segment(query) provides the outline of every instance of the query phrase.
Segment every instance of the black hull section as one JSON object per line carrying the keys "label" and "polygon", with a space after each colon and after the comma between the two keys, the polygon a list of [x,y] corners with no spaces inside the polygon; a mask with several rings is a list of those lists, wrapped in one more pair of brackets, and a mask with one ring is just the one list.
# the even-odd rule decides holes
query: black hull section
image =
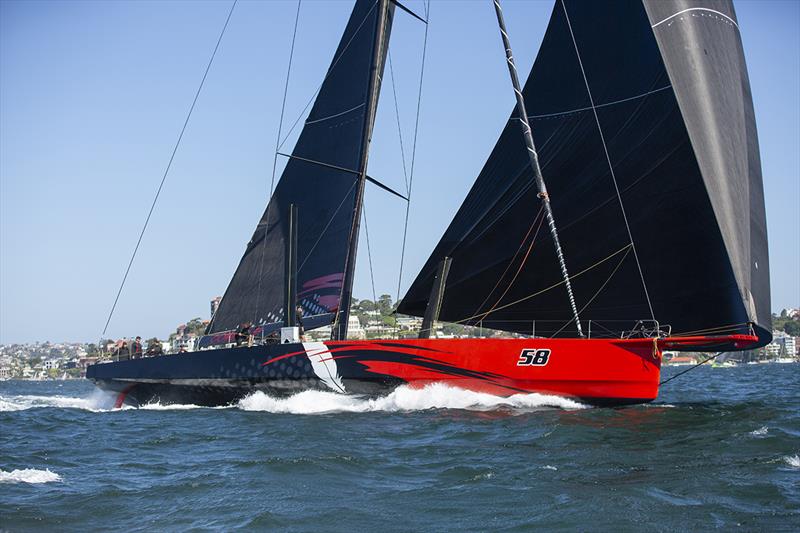
{"label": "black hull section", "polygon": [[[193,405],[212,407],[233,405],[250,394],[260,391],[272,396],[285,396],[308,390],[333,391],[318,382],[294,380],[255,383],[245,380],[240,383],[226,381],[217,383],[193,384],[170,382],[151,383],[114,380],[94,380],[95,384],[101,389],[114,394],[119,408],[123,404],[137,407],[153,403]],[[401,382],[386,382],[345,380],[348,392],[357,390],[364,395],[373,396],[389,392],[398,386]]]}
{"label": "black hull section", "polygon": [[[221,406],[231,404],[258,390],[273,396],[285,396],[308,390],[337,391],[336,387],[326,384],[313,367],[302,344],[271,345],[211,350],[93,365],[88,368],[86,377],[94,382],[101,389],[116,394],[119,406],[123,403],[136,406],[152,403],[192,404],[206,406]],[[359,363],[338,362],[338,369],[347,375],[341,382],[348,393],[372,395],[384,394],[402,384],[402,380],[366,372]],[[276,361],[267,367],[264,361]]]}

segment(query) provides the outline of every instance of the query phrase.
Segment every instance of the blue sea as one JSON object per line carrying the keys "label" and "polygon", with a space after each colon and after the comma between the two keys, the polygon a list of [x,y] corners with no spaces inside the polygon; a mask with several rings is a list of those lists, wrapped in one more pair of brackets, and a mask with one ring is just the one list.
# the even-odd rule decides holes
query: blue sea
{"label": "blue sea", "polygon": [[[656,403],[617,409],[587,407],[571,401],[537,395],[502,398],[438,386],[417,390],[402,388],[382,398],[365,399],[311,391],[280,400],[258,393],[228,408],[150,405],[143,408],[109,409],[109,400],[86,381],[0,382],[0,530],[23,531],[270,529],[292,531],[526,531],[532,529],[598,531],[800,531],[800,364],[766,364],[724,368],[701,367],[667,384]],[[666,368],[665,378],[681,369]]]}

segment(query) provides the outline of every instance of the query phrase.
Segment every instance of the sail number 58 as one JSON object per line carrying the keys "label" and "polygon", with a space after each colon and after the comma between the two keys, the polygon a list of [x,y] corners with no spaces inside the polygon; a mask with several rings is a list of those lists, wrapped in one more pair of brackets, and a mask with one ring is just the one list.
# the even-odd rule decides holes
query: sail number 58
{"label": "sail number 58", "polygon": [[523,349],[519,357],[517,364],[517,366],[543,366],[547,364],[551,350],[547,349]]}

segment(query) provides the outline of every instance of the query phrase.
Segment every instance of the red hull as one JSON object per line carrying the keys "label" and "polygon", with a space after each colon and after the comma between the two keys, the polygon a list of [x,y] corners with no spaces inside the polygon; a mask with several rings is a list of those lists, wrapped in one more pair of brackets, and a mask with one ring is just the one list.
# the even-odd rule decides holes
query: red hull
{"label": "red hull", "polygon": [[[539,339],[429,339],[401,341],[326,341],[332,360],[357,359],[370,373],[396,378],[416,387],[438,382],[461,388],[498,395],[534,392],[581,399],[594,402],[635,403],[651,401],[657,397],[661,361],[660,352],[649,339],[622,340]],[[388,360],[364,355],[388,351],[405,354],[404,360]],[[421,359],[430,365],[420,365]]]}
{"label": "red hull", "polygon": [[[324,342],[330,352],[325,357],[338,363],[357,362],[372,374],[399,379],[413,386],[421,386],[438,382],[461,388],[498,395],[534,392],[578,399],[598,404],[620,404],[650,402],[658,396],[660,377],[661,353],[664,348],[708,350],[721,341],[722,337],[687,337],[658,339],[424,339],[385,341],[336,341]],[[725,336],[723,341],[738,343],[744,346],[757,342],[757,338],[743,335]]]}
{"label": "red hull", "polygon": [[689,349],[711,351],[720,346],[733,344],[744,348],[759,341],[756,337],[755,336],[693,337],[657,339],[426,339],[310,342],[220,349],[94,365],[87,370],[87,376],[103,388],[118,393],[118,403],[142,404],[155,401],[209,405],[227,405],[259,390],[269,393],[289,394],[309,389],[319,389],[358,394],[380,394],[400,384],[422,386],[436,382],[470,390],[505,396],[533,392],[571,398],[598,405],[620,405],[653,401],[657,397],[660,377],[661,349]]}

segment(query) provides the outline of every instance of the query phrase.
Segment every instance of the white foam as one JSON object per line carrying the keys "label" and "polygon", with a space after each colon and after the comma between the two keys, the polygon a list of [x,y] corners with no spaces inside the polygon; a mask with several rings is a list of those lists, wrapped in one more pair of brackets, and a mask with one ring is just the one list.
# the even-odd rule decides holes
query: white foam
{"label": "white foam", "polygon": [[0,470],[0,483],[21,483],[38,484],[52,482],[62,481],[62,478],[56,473],[52,472],[48,469],[43,470],[33,469],[24,469],[20,470],[16,469],[10,472]]}
{"label": "white foam", "polygon": [[518,394],[507,397],[502,397],[484,393],[478,393],[441,384],[432,384],[418,390],[407,386],[399,387],[387,395],[373,399],[322,391],[305,391],[286,398],[276,398],[261,392],[256,392],[239,401],[238,408],[249,411],[263,411],[275,413],[308,414],[315,414],[337,412],[371,412],[384,411],[388,412],[425,410],[430,409],[459,409],[485,411],[505,407],[517,411],[527,411],[549,407],[568,409],[578,409],[587,407],[578,402],[564,398],[534,393],[528,394]]}
{"label": "white foam", "polygon": [[797,454],[793,456],[788,456],[784,457],[784,461],[791,467],[800,469],[800,458]]}
{"label": "white foam", "polygon": [[[229,406],[207,407],[194,404],[163,404],[157,402],[141,405],[138,409],[159,411],[180,410],[205,409],[228,409],[233,406]],[[130,406],[123,406],[123,408],[134,408]]]}
{"label": "white foam", "polygon": [[760,428],[750,432],[749,434],[752,436],[756,437],[765,436],[768,432],[768,428],[769,427],[765,426],[760,427]]}
{"label": "white foam", "polygon": [[78,409],[96,412],[109,411],[113,405],[113,396],[106,392],[100,390],[96,390],[88,397],[71,397],[58,395],[48,396],[32,395],[0,396],[0,411],[15,411],[39,408],[65,408]]}

